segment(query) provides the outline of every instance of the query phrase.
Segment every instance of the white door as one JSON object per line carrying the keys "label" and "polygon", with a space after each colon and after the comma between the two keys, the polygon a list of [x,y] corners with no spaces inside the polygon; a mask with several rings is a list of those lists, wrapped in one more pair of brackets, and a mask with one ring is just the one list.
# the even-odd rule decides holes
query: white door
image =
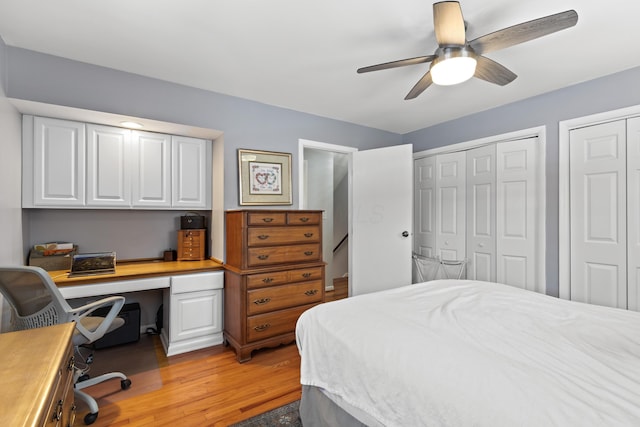
{"label": "white door", "polygon": [[435,257],[435,244],[436,240],[435,231],[435,193],[436,189],[435,168],[435,156],[416,159],[414,162],[414,221],[413,251],[421,255],[428,257]]}
{"label": "white door", "polygon": [[87,132],[87,206],[102,206],[127,207],[131,206],[130,185],[130,130],[114,127],[89,124],[86,126]]}
{"label": "white door", "polygon": [[496,278],[496,147],[494,143],[486,146],[477,148],[467,151],[467,206],[467,248],[466,257],[468,261],[467,270],[467,279],[495,282]]}
{"label": "white door", "polygon": [[33,159],[34,188],[33,201],[33,206],[83,206],[85,202],[85,151],[86,147],[85,138],[85,125],[81,123],[63,120],[35,117],[34,122]]}
{"label": "white door", "polygon": [[466,168],[465,164],[466,158],[466,153],[462,151],[440,155],[436,156],[436,255],[443,260],[464,260],[466,252]]}
{"label": "white door", "polygon": [[627,119],[627,200],[628,254],[627,258],[628,262],[627,268],[628,274],[628,309],[636,311],[640,311],[640,117]]}
{"label": "white door", "polygon": [[132,131],[132,156],[134,168],[132,174],[132,203],[134,207],[171,207],[171,164],[170,160],[171,152],[171,136],[166,134]]}
{"label": "white door", "polygon": [[624,120],[574,130],[570,131],[570,190],[571,234],[571,274],[570,294],[572,300],[627,309],[627,282],[626,259],[627,255],[626,198],[626,127]]}
{"label": "white door", "polygon": [[172,136],[172,207],[177,208],[207,209],[211,207],[211,172],[210,167],[212,155],[211,141],[194,138],[178,136]]}
{"label": "white door", "polygon": [[537,204],[540,199],[538,186],[539,162],[539,145],[535,137],[521,140],[496,144],[496,165],[497,169],[496,182],[496,222],[497,226],[496,255],[497,268],[496,275],[497,282],[535,291],[544,292],[544,278],[537,276],[536,254],[539,242],[543,237],[538,226],[539,217]]}
{"label": "white door", "polygon": [[412,145],[402,145],[352,153],[350,157],[349,174],[351,193],[349,199],[350,230],[349,275],[349,295],[353,296],[411,284],[412,214],[413,176]]}

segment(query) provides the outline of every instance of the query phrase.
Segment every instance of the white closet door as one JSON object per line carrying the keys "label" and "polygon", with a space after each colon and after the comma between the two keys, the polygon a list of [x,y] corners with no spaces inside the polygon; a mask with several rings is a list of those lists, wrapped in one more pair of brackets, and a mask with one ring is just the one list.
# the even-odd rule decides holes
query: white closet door
{"label": "white closet door", "polygon": [[640,117],[627,120],[627,200],[628,254],[627,258],[628,262],[628,309],[636,311],[640,311]]}
{"label": "white closet door", "polygon": [[416,159],[414,163],[414,252],[429,257],[435,257],[435,243],[436,239],[435,230],[435,193],[436,189],[435,170],[435,156]]}
{"label": "white closet door", "polygon": [[466,169],[465,164],[466,152],[456,152],[436,156],[436,254],[444,260],[463,260],[466,255],[466,232],[465,228],[466,222]]}
{"label": "white closet door", "polygon": [[570,190],[571,234],[571,279],[570,294],[571,300],[621,308],[627,308],[627,281],[626,260],[627,256],[626,197],[626,130],[625,120],[573,130],[570,134]]}
{"label": "white closet door", "polygon": [[538,283],[536,260],[536,253],[538,236],[536,228],[538,189],[538,150],[537,137],[496,144],[497,169],[496,182],[497,191],[496,210],[497,238],[496,243],[497,282],[535,291],[544,291],[544,284]]}
{"label": "white closet door", "polygon": [[466,165],[467,185],[467,252],[466,256],[469,262],[467,266],[467,279],[496,282],[496,199],[495,195],[496,177],[496,144],[485,146],[467,151]]}

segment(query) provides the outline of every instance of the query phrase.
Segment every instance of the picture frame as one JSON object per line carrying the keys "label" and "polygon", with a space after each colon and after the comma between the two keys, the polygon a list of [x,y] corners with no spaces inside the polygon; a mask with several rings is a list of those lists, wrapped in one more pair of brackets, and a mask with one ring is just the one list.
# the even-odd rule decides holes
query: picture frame
{"label": "picture frame", "polygon": [[244,206],[251,205],[292,205],[291,176],[291,154],[287,153],[244,149],[238,149],[239,193],[239,204]]}

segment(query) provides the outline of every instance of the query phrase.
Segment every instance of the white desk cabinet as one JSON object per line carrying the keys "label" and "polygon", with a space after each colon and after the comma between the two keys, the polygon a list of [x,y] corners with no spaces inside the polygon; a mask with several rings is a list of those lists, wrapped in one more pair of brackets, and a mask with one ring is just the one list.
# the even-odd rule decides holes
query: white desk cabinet
{"label": "white desk cabinet", "polygon": [[25,115],[23,119],[23,208],[61,208],[180,209],[211,209],[212,144],[210,140],[148,132],[134,131],[122,128]]}
{"label": "white desk cabinet", "polygon": [[224,274],[221,270],[217,272],[172,276],[170,289],[164,291],[163,304],[171,309],[163,311],[163,329],[160,337],[167,355],[170,356],[223,343],[222,326],[222,306]]}

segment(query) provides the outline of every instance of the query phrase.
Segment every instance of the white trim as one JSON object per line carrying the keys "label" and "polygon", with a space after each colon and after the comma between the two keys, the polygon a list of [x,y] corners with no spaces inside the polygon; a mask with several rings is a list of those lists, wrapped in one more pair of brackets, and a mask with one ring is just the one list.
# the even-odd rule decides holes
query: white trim
{"label": "white trim", "polygon": [[441,154],[459,151],[463,151],[490,144],[517,140],[534,137],[538,139],[539,155],[539,164],[538,185],[539,190],[536,216],[541,238],[540,239],[536,255],[539,261],[536,275],[539,281],[536,287],[536,291],[546,293],[546,190],[546,127],[544,125],[477,139],[413,153],[414,161],[421,158]]}
{"label": "white trim", "polygon": [[488,144],[533,137],[538,137],[541,142],[546,141],[546,126],[540,126],[506,133],[453,144],[426,150],[414,153],[414,160],[420,158],[438,154],[467,150]]}
{"label": "white trim", "polygon": [[570,245],[570,206],[569,202],[570,192],[569,185],[570,161],[569,148],[571,130],[617,120],[625,120],[640,115],[640,105],[623,108],[559,122],[559,170],[558,174],[559,184],[559,216],[558,220],[559,230],[559,298],[570,300],[570,264],[571,260]]}
{"label": "white trim", "polygon": [[303,139],[299,139],[298,150],[298,203],[299,209],[305,209],[305,193],[304,195],[305,184],[304,149],[306,148],[348,154],[359,150],[357,148],[326,143]]}

